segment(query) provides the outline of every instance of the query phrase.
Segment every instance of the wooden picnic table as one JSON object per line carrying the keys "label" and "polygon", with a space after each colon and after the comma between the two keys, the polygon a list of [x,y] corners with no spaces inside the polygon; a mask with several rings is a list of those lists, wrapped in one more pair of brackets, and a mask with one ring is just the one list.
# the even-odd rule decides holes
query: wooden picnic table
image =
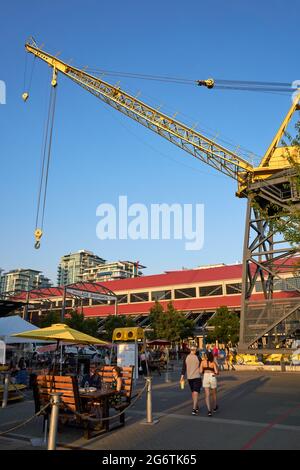
{"label": "wooden picnic table", "polygon": [[[102,412],[102,416],[99,419],[100,423],[102,419],[109,417],[109,401],[112,396],[120,394],[115,390],[103,390],[100,389],[95,391],[83,391],[79,390],[79,395],[82,402],[83,411],[88,410],[91,405],[95,406],[100,408]],[[106,432],[109,431],[109,419],[105,419],[102,423],[103,428]]]}

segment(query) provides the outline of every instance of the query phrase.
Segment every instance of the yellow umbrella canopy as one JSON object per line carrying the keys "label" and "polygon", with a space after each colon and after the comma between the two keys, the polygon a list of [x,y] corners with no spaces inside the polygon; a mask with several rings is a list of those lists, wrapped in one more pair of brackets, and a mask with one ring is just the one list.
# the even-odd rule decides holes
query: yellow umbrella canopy
{"label": "yellow umbrella canopy", "polygon": [[101,345],[107,345],[108,343],[99,339],[86,334],[71,328],[65,324],[60,323],[58,324],[54,324],[49,327],[33,330],[27,331],[12,335],[17,337],[28,338],[39,340],[60,341],[72,343],[86,344]]}

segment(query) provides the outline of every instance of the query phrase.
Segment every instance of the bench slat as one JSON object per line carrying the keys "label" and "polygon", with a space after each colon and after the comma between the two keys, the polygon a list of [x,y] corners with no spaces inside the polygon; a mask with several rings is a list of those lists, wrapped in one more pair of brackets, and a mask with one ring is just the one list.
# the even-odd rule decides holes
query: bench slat
{"label": "bench slat", "polygon": [[58,391],[68,390],[72,391],[73,389],[73,385],[71,384],[54,383],[46,382],[41,382],[37,385],[40,387],[52,389]]}

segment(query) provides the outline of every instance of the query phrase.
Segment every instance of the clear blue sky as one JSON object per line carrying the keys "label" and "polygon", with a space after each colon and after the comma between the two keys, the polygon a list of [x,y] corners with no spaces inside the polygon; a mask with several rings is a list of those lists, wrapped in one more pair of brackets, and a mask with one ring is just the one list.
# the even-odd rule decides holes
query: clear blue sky
{"label": "clear blue sky", "polygon": [[[33,239],[42,137],[49,87],[49,71],[45,63],[36,60],[29,102],[22,102],[25,57],[24,44],[30,34],[51,53],[61,52],[61,57],[66,60],[73,59],[73,64],[95,66],[105,69],[159,75],[177,76],[194,79],[212,77],[228,79],[291,82],[300,78],[298,61],[299,27],[299,3],[288,1],[264,1],[216,0],[212,2],[170,0],[145,2],[136,0],[105,2],[94,0],[79,1],[51,0],[25,2],[20,0],[2,3],[1,8],[1,78],[7,85],[7,105],[0,105],[1,200],[0,266],[6,270],[21,267],[40,269],[56,282],[56,270],[60,255],[83,248],[93,251],[107,260],[126,259],[138,260],[148,267],[145,274],[206,264],[241,260],[242,252],[245,201],[235,198],[235,182],[200,163],[176,147],[108,107],[66,78],[59,77],[57,105],[44,235],[40,251],[34,250]],[[177,118],[189,123],[198,122],[198,130],[209,131],[219,138],[229,140],[260,155],[264,153],[291,103],[289,96],[210,90],[195,87],[165,83],[120,79],[122,87],[132,93],[141,90],[140,98],[162,107],[165,113],[178,112]],[[130,203],[203,203],[205,207],[205,241],[203,249],[198,252],[185,250],[183,241],[101,241],[96,238],[96,207],[102,202],[116,203],[121,194],[127,194]],[[34,60],[28,56],[28,65]]]}

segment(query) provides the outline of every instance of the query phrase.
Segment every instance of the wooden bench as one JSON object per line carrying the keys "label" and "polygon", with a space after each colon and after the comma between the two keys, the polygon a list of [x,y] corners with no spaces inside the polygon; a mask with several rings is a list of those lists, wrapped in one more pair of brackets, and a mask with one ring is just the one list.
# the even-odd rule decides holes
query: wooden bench
{"label": "wooden bench", "polygon": [[[82,403],[80,398],[78,384],[76,376],[64,376],[42,375],[33,376],[33,393],[36,413],[42,409],[46,404],[50,402],[51,396],[50,394],[54,392],[58,392],[62,393],[61,398],[61,404],[59,412],[59,425],[64,424],[68,424],[72,422],[84,428],[84,437],[88,439],[91,437],[91,432],[92,424],[99,423],[100,419],[94,419],[94,413],[83,410]],[[43,413],[44,418],[43,431],[47,419],[49,424],[49,415],[51,411],[50,405]]]}
{"label": "wooden bench", "polygon": [[[110,404],[117,412],[122,412],[130,405],[132,397],[133,375],[134,366],[129,366],[127,367],[121,367],[122,388],[120,392],[121,396],[121,401],[117,404]],[[101,379],[101,382],[106,384],[111,385],[113,381],[113,366],[105,365],[98,369],[98,373]],[[125,425],[125,411],[120,416],[120,425]]]}

